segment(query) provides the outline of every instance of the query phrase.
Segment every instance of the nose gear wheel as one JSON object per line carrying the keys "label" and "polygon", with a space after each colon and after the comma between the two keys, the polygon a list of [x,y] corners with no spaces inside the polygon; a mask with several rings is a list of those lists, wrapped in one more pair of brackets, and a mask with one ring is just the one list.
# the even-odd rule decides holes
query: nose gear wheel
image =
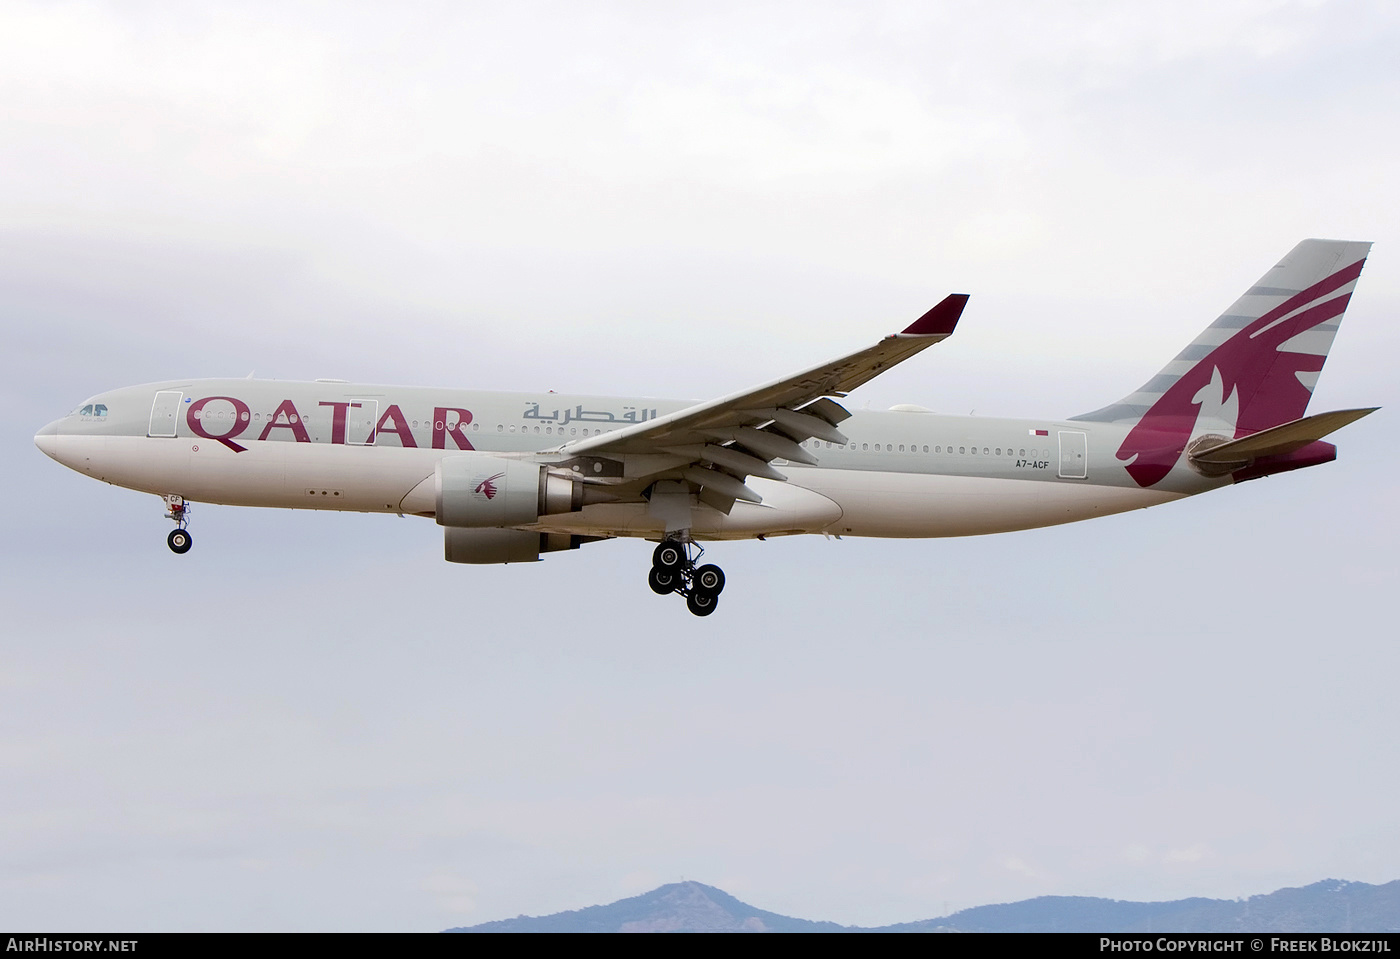
{"label": "nose gear wheel", "polygon": [[183,554],[189,551],[192,546],[192,537],[187,529],[190,507],[180,494],[166,494],[162,498],[167,507],[166,518],[174,521],[178,527],[167,536],[167,544],[171,551],[177,554]]}

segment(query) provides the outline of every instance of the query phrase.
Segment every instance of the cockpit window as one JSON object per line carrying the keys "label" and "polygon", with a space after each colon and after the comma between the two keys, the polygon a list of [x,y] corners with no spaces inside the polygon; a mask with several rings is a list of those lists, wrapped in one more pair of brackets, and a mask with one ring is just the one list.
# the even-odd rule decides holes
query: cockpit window
{"label": "cockpit window", "polygon": [[93,408],[91,404],[83,406],[78,412],[78,415],[83,416],[91,416]]}
{"label": "cockpit window", "polygon": [[108,412],[108,408],[105,404],[98,403],[94,404],[87,404],[76,410],[70,415],[75,415],[85,417],[105,417]]}
{"label": "cockpit window", "polygon": [[104,417],[107,415],[108,409],[105,404],[94,404],[93,409],[93,415],[99,417]]}

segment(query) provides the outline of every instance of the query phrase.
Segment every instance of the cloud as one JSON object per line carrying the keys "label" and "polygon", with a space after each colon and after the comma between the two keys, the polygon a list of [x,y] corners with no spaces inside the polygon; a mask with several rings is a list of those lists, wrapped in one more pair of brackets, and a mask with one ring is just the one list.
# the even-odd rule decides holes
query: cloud
{"label": "cloud", "polygon": [[467,917],[474,913],[477,907],[478,885],[472,881],[453,874],[445,873],[436,873],[426,877],[421,884],[421,889],[432,897],[437,906],[444,912],[453,916]]}
{"label": "cloud", "polygon": [[1198,842],[1187,847],[1171,849],[1164,853],[1162,861],[1169,864],[1178,863],[1197,863],[1209,859],[1215,858],[1215,853],[1206,843]]}

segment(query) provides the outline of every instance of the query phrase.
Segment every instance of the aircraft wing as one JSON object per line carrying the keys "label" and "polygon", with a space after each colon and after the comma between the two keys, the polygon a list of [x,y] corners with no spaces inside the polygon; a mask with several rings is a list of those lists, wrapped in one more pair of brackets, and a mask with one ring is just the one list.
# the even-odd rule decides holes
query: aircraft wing
{"label": "aircraft wing", "polygon": [[828,397],[841,397],[881,373],[951,335],[969,298],[964,294],[950,295],[901,332],[887,336],[873,346],[776,381],[709,401],[633,426],[564,444],[552,452],[566,455],[659,454],[687,462],[666,469],[701,487],[701,500],[727,513],[735,498],[759,503],[760,498],[741,481],[751,474],[779,480],[787,478],[770,465],[775,458],[810,464],[817,461],[799,444],[810,437],[836,443],[848,442],[835,426],[851,414]]}

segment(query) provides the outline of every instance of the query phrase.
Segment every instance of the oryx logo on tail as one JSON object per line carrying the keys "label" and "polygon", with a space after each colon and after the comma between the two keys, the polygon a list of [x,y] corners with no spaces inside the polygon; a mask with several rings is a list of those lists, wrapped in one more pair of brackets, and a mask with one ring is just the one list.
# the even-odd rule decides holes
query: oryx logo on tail
{"label": "oryx logo on tail", "polygon": [[1302,418],[1371,244],[1305,239],[1156,376],[1119,403],[1072,419],[1135,423],[1116,454],[1138,486],[1151,487],[1168,475],[1196,434],[1205,431],[1235,439]]}

